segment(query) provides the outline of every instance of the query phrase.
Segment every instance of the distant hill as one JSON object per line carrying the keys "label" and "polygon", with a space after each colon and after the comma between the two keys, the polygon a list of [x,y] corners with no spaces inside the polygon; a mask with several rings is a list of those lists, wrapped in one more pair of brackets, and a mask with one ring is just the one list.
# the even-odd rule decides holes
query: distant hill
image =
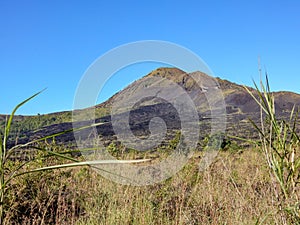
{"label": "distant hill", "polygon": [[[227,127],[225,131],[229,134],[249,138],[257,138],[256,134],[248,121],[250,117],[253,121],[258,121],[260,117],[260,111],[258,106],[243,86],[216,77],[216,83],[211,82],[212,79],[206,74],[199,72],[189,74],[177,68],[160,68],[151,72],[147,75],[131,84],[121,91],[117,93],[105,102],[95,106],[97,118],[95,122],[104,121],[107,123],[97,128],[100,135],[108,143],[115,138],[111,122],[110,110],[115,102],[126,101],[147,86],[147,90],[154,91],[156,86],[159,84],[162,90],[168,88],[168,81],[157,84],[157,80],[164,78],[180,86],[191,98],[197,107],[200,120],[207,122],[202,125],[206,127],[201,134],[203,137],[209,126],[209,121],[210,109],[205,94],[211,89],[217,89],[221,91],[224,97],[226,108]],[[168,102],[164,101],[160,98],[146,98],[138,104],[134,104],[134,108],[128,109],[120,105],[117,112],[121,114],[130,110],[130,127],[133,133],[138,136],[144,136],[149,134],[149,122],[151,118],[156,117],[162,118],[170,131],[180,129],[180,119],[178,114],[172,105]],[[13,128],[14,135],[11,139],[11,145],[18,143],[22,143],[40,137],[72,128],[71,116],[72,112],[59,112],[54,114],[31,116],[16,116]],[[276,107],[276,112],[279,118],[288,118],[290,112],[294,105],[300,106],[300,95],[295,93],[282,91],[280,92],[274,92]],[[69,144],[74,142],[73,134],[69,133],[56,138],[57,142]],[[5,121],[5,115],[0,115],[0,124],[2,128]],[[196,82],[194,78],[196,74],[199,80]],[[90,130],[87,130],[85,136],[89,135]],[[168,138],[172,138],[171,134]],[[215,103],[216,107],[219,104]],[[249,87],[250,90],[254,90]]]}

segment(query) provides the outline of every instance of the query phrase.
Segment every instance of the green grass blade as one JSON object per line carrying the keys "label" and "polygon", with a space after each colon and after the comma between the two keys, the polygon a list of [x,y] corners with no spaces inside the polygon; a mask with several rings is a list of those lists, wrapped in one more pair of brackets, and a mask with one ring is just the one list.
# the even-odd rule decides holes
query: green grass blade
{"label": "green grass blade", "polygon": [[229,138],[234,139],[246,142],[257,145],[259,145],[259,141],[255,141],[248,139],[236,136],[228,135],[226,136]]}
{"label": "green grass blade", "polygon": [[248,120],[249,120],[252,125],[259,133],[263,138],[265,138],[265,134],[262,130],[262,129],[259,128],[253,120],[249,118]]}
{"label": "green grass blade", "polygon": [[75,162],[79,162],[80,161],[75,159],[75,158],[67,156],[67,155],[52,151],[48,150],[44,148],[33,146],[31,147],[37,150],[41,150],[39,151],[45,152],[49,154],[49,156],[55,156],[59,158],[64,159],[70,160]]}
{"label": "green grass blade", "polygon": [[300,158],[298,158],[295,162],[295,168],[297,171],[298,167],[300,170]]}
{"label": "green grass blade", "polygon": [[3,141],[2,143],[3,137],[1,133],[0,134],[0,159],[4,159],[2,158],[3,154]]}
{"label": "green grass blade", "polygon": [[251,91],[251,90],[248,89],[247,86],[244,86],[244,87],[248,93],[255,101],[262,110],[267,114],[269,114],[269,111],[268,113],[267,108],[264,97],[262,96],[261,92],[260,92],[258,87],[254,81],[253,82],[258,95],[258,99]]}
{"label": "green grass blade", "polygon": [[17,105],[13,110],[11,114],[10,115],[5,127],[5,130],[3,138],[3,149],[5,152],[6,148],[6,143],[10,132],[11,124],[13,120],[15,114],[18,109],[29,101],[34,98],[45,90],[44,88],[43,90],[38,92],[25,100]]}
{"label": "green grass blade", "polygon": [[271,92],[270,87],[268,76],[268,75],[267,71],[265,74],[266,84],[266,89],[267,93],[270,93]]}

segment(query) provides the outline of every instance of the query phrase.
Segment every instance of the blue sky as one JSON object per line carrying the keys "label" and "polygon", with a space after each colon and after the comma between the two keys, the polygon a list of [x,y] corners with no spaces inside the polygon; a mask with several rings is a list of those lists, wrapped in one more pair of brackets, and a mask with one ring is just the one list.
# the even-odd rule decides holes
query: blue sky
{"label": "blue sky", "polygon": [[[18,114],[41,114],[72,109],[74,95],[78,84],[85,71],[93,61],[111,49],[130,42],[145,40],[160,40],[172,42],[184,46],[199,55],[209,66],[216,76],[241,84],[252,85],[252,78],[258,80],[257,63],[259,55],[263,66],[267,67],[273,90],[286,90],[300,93],[300,1],[296,0],[279,1],[275,0],[233,1],[229,0],[224,1],[134,1],[28,1],[0,1],[0,76],[1,80],[0,97],[0,114],[9,113],[16,104],[40,90],[47,87],[46,91],[19,110]],[[105,98],[111,95],[116,91],[144,75],[147,69],[154,69],[157,65],[152,64],[117,82],[110,82],[104,94]]]}

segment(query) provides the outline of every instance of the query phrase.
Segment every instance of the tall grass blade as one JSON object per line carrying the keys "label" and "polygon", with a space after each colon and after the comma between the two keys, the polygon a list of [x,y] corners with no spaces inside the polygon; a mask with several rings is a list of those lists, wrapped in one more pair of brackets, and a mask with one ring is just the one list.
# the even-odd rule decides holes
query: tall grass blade
{"label": "tall grass blade", "polygon": [[9,135],[12,122],[13,119],[16,112],[19,108],[44,91],[46,89],[44,89],[40,91],[28,98],[27,99],[20,103],[15,107],[10,115],[5,127],[5,131],[3,139],[3,146],[4,144],[3,148],[6,149],[7,140]]}
{"label": "tall grass blade", "polygon": [[68,168],[72,167],[85,166],[92,166],[106,164],[119,164],[138,163],[146,162],[151,161],[148,159],[142,159],[138,160],[100,160],[88,161],[72,163],[65,164],[59,165],[49,166],[35,169],[17,174],[16,176],[20,176],[21,175],[30,173],[34,172],[38,172],[56,169]]}

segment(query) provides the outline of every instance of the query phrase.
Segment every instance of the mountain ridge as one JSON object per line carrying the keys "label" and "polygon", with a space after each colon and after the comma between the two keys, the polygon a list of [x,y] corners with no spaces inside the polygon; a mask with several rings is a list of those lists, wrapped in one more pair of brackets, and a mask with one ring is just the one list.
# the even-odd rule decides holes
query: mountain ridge
{"label": "mountain ridge", "polygon": [[[208,87],[218,89],[222,92],[224,98],[226,109],[227,128],[226,133],[233,135],[247,136],[255,136],[253,128],[246,122],[249,118],[257,122],[260,117],[258,106],[243,86],[220,78],[213,78],[214,82],[211,81],[211,77],[201,72],[187,73],[177,68],[159,68],[152,71],[140,79],[135,81],[120,91],[115,94],[106,101],[90,108],[96,110],[96,122],[103,121],[110,123],[110,110],[116,100],[127,101],[131,95],[134,96],[137,90],[143,91],[146,84],[149,90],[157,84],[162,85],[161,89],[163,90],[168,87],[170,81],[176,84],[187,93],[199,107],[199,116],[203,118],[210,113],[207,107],[207,100],[205,103],[205,96]],[[71,111],[34,116],[16,116],[15,121],[13,140],[18,139],[18,144],[32,139],[72,128],[72,122]],[[150,100],[146,101],[138,107],[133,109],[131,113],[132,119],[133,133],[141,135],[146,135],[149,131],[149,120],[155,116],[164,118],[172,129],[180,129],[177,112],[170,112],[170,105],[158,99]],[[280,118],[287,118],[294,105],[300,106],[300,95],[294,92],[282,91],[277,92],[273,92],[276,104],[276,110]],[[105,139],[105,135],[109,141],[115,138],[111,124],[97,129]],[[58,142],[66,144],[70,142],[74,142],[74,138],[70,133],[57,138]],[[6,115],[0,115],[0,125],[4,125]],[[192,77],[196,74],[201,78],[200,82],[195,82]],[[248,87],[250,91],[254,91],[252,87]],[[160,83],[156,83],[161,80],[164,80]],[[26,123],[26,129],[23,127]],[[123,111],[126,111],[124,107]]]}

